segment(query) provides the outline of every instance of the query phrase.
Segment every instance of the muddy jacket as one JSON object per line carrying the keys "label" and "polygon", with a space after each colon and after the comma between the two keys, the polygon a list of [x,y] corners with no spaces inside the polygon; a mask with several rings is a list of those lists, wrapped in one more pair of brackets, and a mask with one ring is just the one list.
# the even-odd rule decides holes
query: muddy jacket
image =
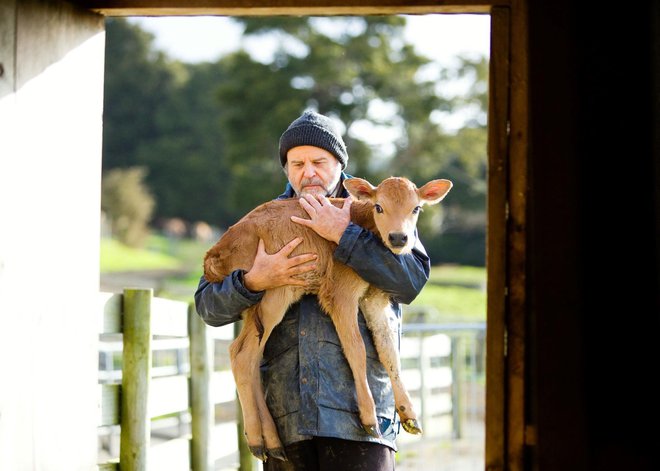
{"label": "muddy jacket", "polygon": [[[361,312],[358,324],[366,347],[368,383],[375,401],[382,439],[377,439],[364,432],[359,421],[354,381],[332,322],[319,305],[315,295],[306,295],[289,309],[282,321],[273,331],[266,345],[261,366],[262,377],[268,406],[278,428],[280,438],[285,445],[315,436],[333,437],[361,441],[379,442],[396,450],[395,439],[399,429],[399,421],[395,411],[391,384],[385,368],[379,361],[372,338]],[[368,282],[390,293],[395,315],[390,321],[392,328],[401,336],[401,310],[399,303],[409,304],[418,294],[426,282],[430,271],[430,261],[419,241],[411,254],[399,256],[393,254],[370,232],[350,222],[333,254],[336,260],[349,266]],[[221,283],[209,283],[202,277],[195,295],[196,311],[209,326],[220,326],[240,320],[241,312],[261,299],[264,292],[251,292],[243,285],[243,271],[238,270],[228,275]],[[289,185],[279,200],[295,196]]]}

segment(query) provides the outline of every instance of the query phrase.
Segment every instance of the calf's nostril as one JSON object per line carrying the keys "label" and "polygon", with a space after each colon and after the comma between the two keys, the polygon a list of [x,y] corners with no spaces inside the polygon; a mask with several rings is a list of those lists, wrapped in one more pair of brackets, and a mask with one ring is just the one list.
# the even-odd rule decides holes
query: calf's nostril
{"label": "calf's nostril", "polygon": [[408,238],[408,236],[404,233],[390,233],[388,237],[390,244],[394,247],[401,247],[406,245]]}

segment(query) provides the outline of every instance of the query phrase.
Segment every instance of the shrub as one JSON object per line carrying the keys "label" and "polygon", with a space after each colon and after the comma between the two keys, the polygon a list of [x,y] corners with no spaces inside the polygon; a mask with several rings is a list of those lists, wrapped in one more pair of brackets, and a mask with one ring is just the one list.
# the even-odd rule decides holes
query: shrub
{"label": "shrub", "polygon": [[110,170],[103,176],[102,183],[101,208],[109,221],[113,237],[130,247],[141,247],[149,234],[149,224],[155,205],[155,200],[144,181],[147,171],[142,167],[131,167],[129,168],[118,168]]}

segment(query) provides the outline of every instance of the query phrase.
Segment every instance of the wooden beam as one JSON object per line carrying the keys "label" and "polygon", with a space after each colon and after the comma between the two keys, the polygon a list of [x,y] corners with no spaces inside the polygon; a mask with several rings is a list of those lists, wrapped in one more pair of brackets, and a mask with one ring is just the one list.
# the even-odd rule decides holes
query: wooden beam
{"label": "wooden beam", "polygon": [[485,469],[492,471],[503,471],[506,467],[506,344],[507,322],[507,235],[508,200],[509,136],[510,90],[509,86],[510,66],[510,19],[511,13],[509,8],[493,8],[491,15],[491,46],[489,76],[488,138],[487,249],[486,253],[487,273],[487,319],[486,390]]}
{"label": "wooden beam", "polygon": [[492,15],[489,105],[488,184],[488,230],[487,253],[488,278],[486,438],[486,470],[523,470],[524,445],[534,445],[525,413],[525,359],[527,292],[526,284],[527,238],[527,198],[529,146],[528,91],[527,70],[528,60],[527,37],[527,0],[379,0],[308,1],[298,0],[72,0],[77,6],[108,16],[254,16],[297,15],[324,16],[345,15],[452,14],[483,13]]}
{"label": "wooden beam", "polygon": [[527,400],[526,391],[529,387],[527,375],[527,320],[528,300],[527,289],[528,271],[527,248],[528,232],[527,209],[529,180],[528,172],[529,144],[529,91],[528,68],[529,58],[527,28],[527,0],[514,0],[514,7],[511,11],[510,48],[510,70],[509,85],[510,89],[509,162],[508,172],[509,190],[508,194],[509,208],[509,215],[507,223],[507,284],[508,288],[507,311],[507,386],[506,402],[507,414],[505,420],[507,427],[507,471],[521,471],[528,468],[525,462],[525,433],[527,419]]}
{"label": "wooden beam", "polygon": [[106,16],[221,16],[316,15],[321,16],[344,15],[422,14],[435,13],[488,13],[493,6],[508,6],[512,0],[433,0],[332,0],[318,1],[282,0],[186,0],[73,0],[75,4],[82,8],[96,12]]}

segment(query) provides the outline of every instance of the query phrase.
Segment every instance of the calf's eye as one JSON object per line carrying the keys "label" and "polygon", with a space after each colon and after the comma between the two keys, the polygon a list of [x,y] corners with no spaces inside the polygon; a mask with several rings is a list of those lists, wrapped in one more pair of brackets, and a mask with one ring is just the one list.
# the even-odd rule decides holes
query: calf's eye
{"label": "calf's eye", "polygon": [[374,210],[375,209],[377,213],[383,213],[383,209],[379,204],[375,204],[374,206]]}
{"label": "calf's eye", "polygon": [[421,207],[419,206],[418,206],[414,208],[412,212],[413,214],[417,214],[421,211]]}

